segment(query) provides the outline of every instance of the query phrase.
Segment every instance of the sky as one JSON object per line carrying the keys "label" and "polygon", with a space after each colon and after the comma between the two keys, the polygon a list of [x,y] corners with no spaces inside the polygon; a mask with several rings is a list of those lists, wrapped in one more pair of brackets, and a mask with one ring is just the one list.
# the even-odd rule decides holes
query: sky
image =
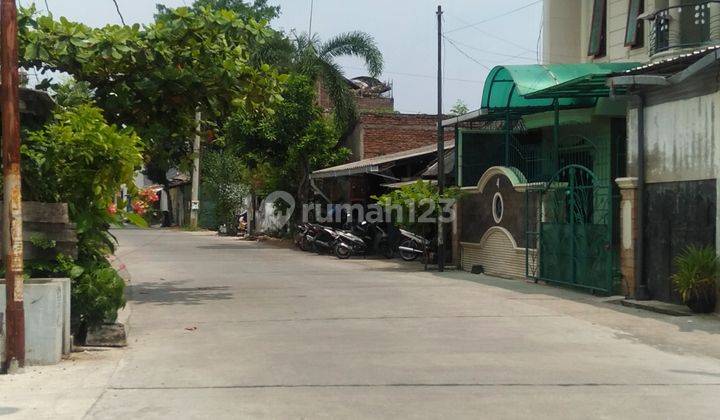
{"label": "sky", "polygon": [[[408,113],[437,113],[437,33],[436,10],[439,3],[444,9],[444,111],[448,111],[456,101],[461,100],[472,110],[480,107],[484,80],[492,66],[506,64],[537,64],[542,15],[542,1],[517,0],[314,0],[312,31],[324,40],[343,32],[358,30],[372,34],[384,56],[385,70],[380,79],[393,83],[396,111]],[[112,0],[36,0],[37,9],[45,11],[45,2],[55,17],[62,16],[94,26],[121,22]],[[310,21],[311,0],[270,0],[281,7],[281,16],[270,24],[274,27],[287,31],[308,32]],[[121,12],[127,24],[152,22],[156,0],[117,0]],[[367,74],[360,60],[342,59],[341,63],[350,78]],[[171,7],[189,5],[193,0],[157,0]],[[32,0],[18,0],[21,5],[31,4]]]}

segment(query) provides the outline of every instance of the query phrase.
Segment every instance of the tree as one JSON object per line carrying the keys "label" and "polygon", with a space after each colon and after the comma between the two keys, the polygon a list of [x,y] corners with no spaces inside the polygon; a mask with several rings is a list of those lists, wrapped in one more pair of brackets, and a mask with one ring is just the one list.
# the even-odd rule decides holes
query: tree
{"label": "tree", "polygon": [[262,115],[239,112],[231,118],[227,125],[227,132],[224,141],[227,148],[243,158],[250,169],[260,168],[264,174],[265,183],[261,187],[267,192],[280,189],[294,192],[299,202],[307,202],[308,176],[312,171],[344,161],[350,155],[347,149],[337,147],[339,135],[333,123],[324,116],[322,111],[316,104],[315,84],[308,78],[300,75],[292,75],[288,80],[283,102],[276,104],[273,112]]}
{"label": "tree", "polygon": [[451,109],[450,114],[454,116],[458,116],[468,114],[469,110],[468,106],[462,100],[458,99]]}
{"label": "tree", "polygon": [[34,7],[20,10],[20,54],[23,66],[69,73],[78,81],[87,83],[109,122],[133,127],[147,144],[149,177],[163,183],[166,170],[189,156],[192,150],[190,139],[195,131],[193,118],[196,107],[200,107],[210,126],[221,126],[227,117],[237,110],[260,111],[281,100],[280,91],[285,78],[273,67],[254,59],[250,46],[262,44],[275,33],[263,22],[240,16],[229,10],[215,10],[200,6],[193,8],[167,9],[166,13],[159,13],[152,24],[143,27],[110,25],[96,29],[62,18],[55,20],[49,16],[36,16]]}
{"label": "tree", "polygon": [[294,70],[308,77],[324,89],[333,103],[334,107],[336,123],[342,134],[348,131],[354,124],[357,114],[355,102],[342,69],[335,59],[344,56],[350,56],[362,59],[366,66],[370,76],[376,77],[382,73],[384,63],[382,55],[373,37],[363,32],[355,31],[338,35],[324,42],[316,36],[301,35],[295,38],[295,45]]}
{"label": "tree", "polygon": [[[278,17],[280,12],[280,6],[274,6],[268,5],[268,0],[256,0],[249,2],[242,0],[197,0],[190,6],[194,9],[199,9],[204,7],[217,10],[230,10],[236,13],[240,16],[247,17],[251,17],[258,21],[270,21]],[[158,13],[167,13],[170,9],[163,5],[157,5]]]}

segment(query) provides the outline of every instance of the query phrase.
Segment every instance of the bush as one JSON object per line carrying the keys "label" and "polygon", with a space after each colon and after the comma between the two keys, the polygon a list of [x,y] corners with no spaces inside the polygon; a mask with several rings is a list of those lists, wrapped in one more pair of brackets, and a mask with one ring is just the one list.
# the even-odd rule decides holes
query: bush
{"label": "bush", "polygon": [[115,322],[118,310],[125,306],[124,290],[125,286],[124,281],[112,267],[106,262],[94,262],[83,267],[75,264],[65,266],[66,275],[72,279],[72,308],[71,319],[74,331],[80,340],[84,340],[87,331],[101,325],[106,322]]}
{"label": "bush", "polygon": [[677,272],[672,278],[673,282],[683,301],[687,303],[693,300],[715,299],[717,291],[717,280],[720,276],[720,261],[717,256],[715,249],[711,247],[702,247],[690,246],[680,255],[674,260],[677,267]]}
{"label": "bush", "polygon": [[[145,225],[141,215],[124,212],[125,203],[114,203],[123,183],[133,190],[135,172],[143,162],[140,139],[132,130],[111,125],[106,122],[100,109],[89,103],[73,104],[67,107],[59,107],[51,121],[41,130],[29,133],[22,145],[23,196],[25,200],[68,204],[70,220],[75,223],[78,236],[78,260],[74,261],[62,256],[55,262],[36,262],[28,264],[27,274],[33,275],[70,277],[72,281],[72,327],[77,337],[82,341],[87,330],[108,321],[114,321],[118,309],[124,306],[124,282],[106,260],[106,256],[114,251],[115,241],[109,230],[112,225],[121,225],[126,218],[138,225]],[[80,96],[75,102],[83,102]]]}
{"label": "bush", "polygon": [[210,150],[202,155],[202,166],[203,173],[202,180],[204,193],[214,198],[216,205],[214,209],[217,223],[226,225],[228,235],[237,235],[238,219],[244,208],[245,199],[249,193],[249,187],[245,181],[247,174],[242,159],[228,152],[217,150]]}
{"label": "bush", "polygon": [[115,212],[108,211],[123,183],[133,189],[135,172],[143,163],[140,140],[131,129],[123,129],[107,124],[100,109],[90,104],[58,109],[52,121],[41,130],[30,133],[22,144],[23,172],[23,196],[25,200],[67,204],[71,220],[76,224],[79,241],[80,259],[100,260],[115,248],[108,230],[111,225],[121,223],[124,216],[120,205]]}

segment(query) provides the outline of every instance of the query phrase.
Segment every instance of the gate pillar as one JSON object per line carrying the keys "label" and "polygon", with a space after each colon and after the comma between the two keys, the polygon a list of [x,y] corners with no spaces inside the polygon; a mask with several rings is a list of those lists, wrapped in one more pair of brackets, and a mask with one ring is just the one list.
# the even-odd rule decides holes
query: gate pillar
{"label": "gate pillar", "polygon": [[635,246],[638,235],[637,220],[636,213],[638,179],[634,177],[618,178],[616,182],[620,189],[621,196],[620,209],[620,243],[619,258],[622,281],[623,292],[626,297],[633,298],[635,293],[637,281],[635,271],[636,260],[635,251]]}

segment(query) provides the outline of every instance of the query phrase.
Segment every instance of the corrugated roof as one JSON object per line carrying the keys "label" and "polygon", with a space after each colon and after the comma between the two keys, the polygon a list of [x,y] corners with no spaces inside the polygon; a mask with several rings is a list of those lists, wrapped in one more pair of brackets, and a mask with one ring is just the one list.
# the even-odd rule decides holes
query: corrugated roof
{"label": "corrugated roof", "polygon": [[712,45],[683,54],[656,61],[651,62],[625,70],[626,71],[615,73],[619,75],[646,74],[652,73],[657,74],[671,74],[684,67],[688,64],[698,60],[708,53],[720,49],[720,45]]}
{"label": "corrugated roof", "polygon": [[[380,156],[346,164],[315,171],[311,174],[311,178],[315,179],[342,176],[346,176],[365,173],[380,173],[392,166],[393,163],[398,161],[432,154],[437,152],[437,145],[429,145],[423,147],[386,155]],[[445,149],[448,150],[455,147],[455,140],[445,141]]]}

